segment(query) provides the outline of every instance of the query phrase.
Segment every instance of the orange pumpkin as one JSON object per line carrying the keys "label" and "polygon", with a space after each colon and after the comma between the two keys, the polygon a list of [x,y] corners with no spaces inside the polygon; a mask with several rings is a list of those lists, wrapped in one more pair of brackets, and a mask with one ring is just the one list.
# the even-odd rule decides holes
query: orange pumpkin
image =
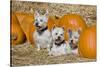
{"label": "orange pumpkin", "polygon": [[34,17],[35,16],[31,15],[24,13],[16,13],[16,15],[18,19],[22,29],[23,29],[24,32],[26,36],[28,42],[33,43],[34,45],[33,33],[35,30],[35,26],[33,24],[34,21]]}
{"label": "orange pumpkin", "polygon": [[[62,16],[61,21],[60,19],[59,25],[64,27],[66,30],[67,31],[69,29],[75,30],[80,29],[81,29],[81,31],[85,29],[87,26],[84,20],[80,15],[76,14],[69,14]],[[66,33],[66,40],[68,40],[68,34]]]}
{"label": "orange pumpkin", "polygon": [[82,29],[82,30],[86,28],[87,25],[86,24],[84,20],[80,15],[76,14],[66,14],[68,15],[64,15],[61,19],[59,23],[59,25],[64,26],[66,28],[64,29],[69,29],[69,28],[73,30],[77,29],[78,28]]}
{"label": "orange pumpkin", "polygon": [[52,29],[54,25],[58,26],[60,18],[59,18],[55,16],[49,16],[48,22],[47,26],[48,24],[48,29],[51,30]]}
{"label": "orange pumpkin", "polygon": [[92,58],[95,59],[96,57],[96,26],[91,26],[93,27],[90,27],[83,31],[80,36],[79,41],[79,50],[80,56],[88,58]]}
{"label": "orange pumpkin", "polygon": [[20,26],[20,25],[15,15],[12,13],[11,18],[12,18],[11,21],[11,44],[16,45],[14,44],[19,44],[24,42],[26,38],[24,33]]}

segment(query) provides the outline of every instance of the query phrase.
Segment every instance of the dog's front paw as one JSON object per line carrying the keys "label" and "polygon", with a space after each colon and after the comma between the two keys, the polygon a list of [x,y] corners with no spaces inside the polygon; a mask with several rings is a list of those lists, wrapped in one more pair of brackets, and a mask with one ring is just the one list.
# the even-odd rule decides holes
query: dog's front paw
{"label": "dog's front paw", "polygon": [[50,54],[50,49],[48,48],[47,49],[47,50]]}
{"label": "dog's front paw", "polygon": [[52,56],[52,52],[47,53],[50,55],[48,56]]}
{"label": "dog's front paw", "polygon": [[78,49],[74,49],[73,51],[72,49],[72,54],[76,55],[80,54],[78,52]]}
{"label": "dog's front paw", "polygon": [[37,51],[40,51],[40,48],[38,48]]}

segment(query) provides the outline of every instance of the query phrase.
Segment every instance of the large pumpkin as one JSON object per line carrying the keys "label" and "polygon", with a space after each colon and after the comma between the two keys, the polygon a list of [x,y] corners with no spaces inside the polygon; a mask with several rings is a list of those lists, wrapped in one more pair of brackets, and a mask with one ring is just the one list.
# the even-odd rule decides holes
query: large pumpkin
{"label": "large pumpkin", "polygon": [[86,28],[87,25],[86,24],[84,20],[80,15],[76,14],[66,14],[68,15],[64,15],[61,19],[59,23],[59,25],[64,26],[66,28],[64,29],[69,29],[69,28],[73,30],[78,28],[82,29],[82,30]]}
{"label": "large pumpkin", "polygon": [[24,33],[20,26],[20,25],[17,18],[16,18],[15,14],[12,13],[11,18],[11,44],[16,45],[14,44],[19,44],[24,42],[26,38]]}
{"label": "large pumpkin", "polygon": [[33,34],[35,30],[35,26],[33,25],[34,21],[34,17],[35,16],[24,13],[16,13],[16,15],[18,19],[22,29],[23,29],[24,32],[26,36],[28,42],[35,44],[34,43]]}
{"label": "large pumpkin", "polygon": [[[84,20],[80,15],[76,14],[69,14],[62,16],[62,18],[60,20],[59,25],[64,27],[66,31],[69,29],[73,30],[77,30],[80,29],[81,31],[85,29],[87,26]],[[65,36],[66,40],[68,40],[68,36],[69,37],[67,33],[66,34],[66,38]]]}
{"label": "large pumpkin", "polygon": [[79,50],[80,56],[88,58],[96,58],[96,26],[91,26],[93,27],[90,27],[83,31],[80,36],[79,41]]}

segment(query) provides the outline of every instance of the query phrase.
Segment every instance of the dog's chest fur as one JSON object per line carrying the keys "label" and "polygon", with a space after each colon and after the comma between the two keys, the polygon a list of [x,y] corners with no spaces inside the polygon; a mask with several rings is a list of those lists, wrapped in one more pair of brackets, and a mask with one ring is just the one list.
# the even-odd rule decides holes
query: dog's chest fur
{"label": "dog's chest fur", "polygon": [[54,49],[56,51],[60,52],[64,52],[66,49],[66,43],[61,44],[60,46],[58,46],[54,44],[53,50]]}
{"label": "dog's chest fur", "polygon": [[61,55],[66,54],[66,43],[61,44],[60,46],[58,46],[54,44],[53,45],[52,49],[51,50],[51,55],[57,56]]}
{"label": "dog's chest fur", "polygon": [[55,43],[53,43],[53,46],[50,53],[51,55],[56,56],[67,54],[71,53],[70,52],[70,47],[68,43],[66,43],[68,42],[64,43],[59,46],[55,45]]}
{"label": "dog's chest fur", "polygon": [[38,43],[41,47],[46,48],[47,46],[48,43],[49,45],[51,38],[51,32],[50,34],[49,30],[45,30],[42,34],[39,34],[36,30],[34,33],[34,38],[36,42],[37,45]]}

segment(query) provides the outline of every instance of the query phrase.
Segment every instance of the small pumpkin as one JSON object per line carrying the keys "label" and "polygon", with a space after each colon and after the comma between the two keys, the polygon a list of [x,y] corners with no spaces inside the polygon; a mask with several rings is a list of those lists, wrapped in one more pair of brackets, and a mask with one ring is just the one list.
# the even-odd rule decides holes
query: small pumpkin
{"label": "small pumpkin", "polygon": [[24,32],[26,36],[28,42],[33,43],[34,45],[33,33],[35,30],[35,26],[33,25],[34,21],[34,17],[35,16],[24,13],[16,13],[16,15],[19,21],[20,25]]}
{"label": "small pumpkin", "polygon": [[16,17],[14,13],[12,13],[11,18],[12,18],[11,21],[11,44],[15,45],[18,44],[25,42],[25,40],[26,38],[24,33],[20,26],[20,25],[17,18]]}
{"label": "small pumpkin", "polygon": [[88,28],[81,33],[79,40],[79,50],[80,56],[84,57],[89,58],[95,59],[96,57],[96,26],[92,26]]}
{"label": "small pumpkin", "polygon": [[[82,32],[85,28],[86,29],[87,26],[84,20],[80,15],[76,14],[69,14],[62,16],[62,17],[59,22],[59,25],[64,27],[66,31],[70,29],[72,30],[76,30],[80,29]],[[68,36],[69,37],[67,33],[66,34],[66,40],[68,40]]]}

